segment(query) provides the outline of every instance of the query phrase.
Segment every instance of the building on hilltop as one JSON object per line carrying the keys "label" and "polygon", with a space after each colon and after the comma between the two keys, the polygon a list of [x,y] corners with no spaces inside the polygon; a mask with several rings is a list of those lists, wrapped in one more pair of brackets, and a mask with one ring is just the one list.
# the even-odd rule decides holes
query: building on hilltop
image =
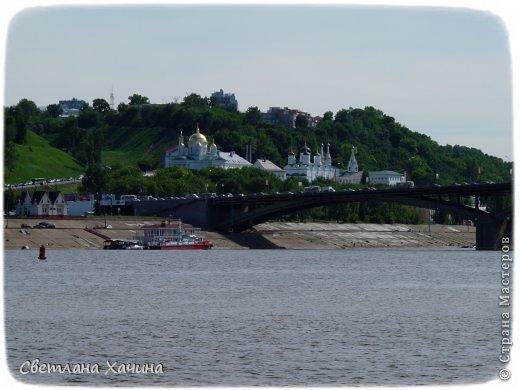
{"label": "building on hilltop", "polygon": [[308,113],[301,111],[297,109],[290,109],[287,107],[282,108],[278,107],[270,107],[266,113],[263,113],[263,120],[269,124],[285,126],[285,127],[296,128],[296,121],[297,117],[302,116],[307,120],[308,126],[312,127],[316,127],[320,122],[322,118],[318,116],[313,117]]}
{"label": "building on hilltop", "polygon": [[308,119],[308,123],[309,127],[317,127],[323,119],[321,116],[313,116],[315,117],[309,116]]}
{"label": "building on hilltop", "polygon": [[211,98],[210,98],[214,105],[218,107],[222,107],[228,109],[238,110],[238,102],[236,99],[234,94],[230,93],[225,93],[221,88],[220,91],[217,91],[211,94]]}
{"label": "building on hilltop", "polygon": [[196,131],[189,138],[187,147],[184,143],[184,138],[181,131],[178,141],[178,145],[166,150],[164,164],[165,168],[172,167],[179,167],[194,170],[199,170],[208,167],[216,167],[225,169],[236,168],[240,168],[253,165],[233,151],[229,152],[219,151],[214,141],[208,147],[208,142],[206,138],[200,131],[198,125]]}
{"label": "building on hilltop", "polygon": [[322,143],[320,151],[316,151],[314,156],[311,155],[311,151],[306,144],[300,150],[299,160],[297,160],[296,155],[291,151],[288,157],[288,162],[284,169],[287,178],[293,177],[296,178],[305,179],[309,182],[311,182],[318,178],[336,181],[336,180],[339,175],[339,168],[332,165],[332,160],[330,152],[330,144],[327,144],[327,152],[324,154],[324,148]]}
{"label": "building on hilltop", "polygon": [[72,98],[72,100],[61,100],[59,101],[59,105],[62,110],[62,115],[60,115],[64,117],[73,116],[78,116],[80,113],[85,102],[84,100],[79,100],[75,98]]}
{"label": "building on hilltop", "polygon": [[293,109],[276,107],[270,107],[267,113],[263,113],[263,119],[268,123],[275,125],[279,125],[288,127],[295,128],[296,119],[298,111]]}

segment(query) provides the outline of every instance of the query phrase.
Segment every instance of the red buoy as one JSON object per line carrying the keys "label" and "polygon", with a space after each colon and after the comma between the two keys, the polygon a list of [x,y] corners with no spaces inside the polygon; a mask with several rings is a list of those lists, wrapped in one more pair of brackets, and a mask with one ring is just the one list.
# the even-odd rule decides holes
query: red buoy
{"label": "red buoy", "polygon": [[45,252],[46,250],[44,245],[41,245],[39,249],[39,254],[38,259],[43,260],[47,259],[46,258]]}

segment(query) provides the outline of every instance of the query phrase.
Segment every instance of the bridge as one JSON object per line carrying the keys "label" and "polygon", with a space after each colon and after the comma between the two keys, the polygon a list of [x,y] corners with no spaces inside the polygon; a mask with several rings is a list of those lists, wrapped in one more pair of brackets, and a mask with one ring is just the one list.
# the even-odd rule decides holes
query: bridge
{"label": "bridge", "polygon": [[[479,206],[482,200],[493,199],[497,204],[505,196],[512,193],[512,182],[500,183],[439,186],[407,188],[344,190],[333,192],[309,192],[264,194],[196,199],[185,199],[170,205],[155,203],[152,208],[150,202],[139,202],[140,214],[150,214],[173,217],[180,217],[187,221],[203,227],[223,231],[241,231],[280,216],[321,206],[357,202],[376,201],[395,202],[449,213],[473,220],[476,226],[476,249],[500,249],[502,237],[511,237],[512,221],[512,209],[508,209],[492,212],[482,210]],[[463,198],[474,197],[474,206],[464,205]]]}

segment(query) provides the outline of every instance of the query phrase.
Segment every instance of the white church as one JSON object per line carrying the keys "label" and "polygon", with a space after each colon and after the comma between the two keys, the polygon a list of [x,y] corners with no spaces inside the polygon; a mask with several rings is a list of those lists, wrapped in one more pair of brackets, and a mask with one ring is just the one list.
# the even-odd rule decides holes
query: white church
{"label": "white church", "polygon": [[179,167],[194,170],[200,170],[207,167],[217,167],[225,169],[236,168],[240,168],[253,165],[233,151],[229,152],[224,152],[219,150],[214,142],[208,147],[208,143],[207,139],[200,131],[198,125],[196,131],[189,138],[187,147],[184,143],[184,138],[181,131],[178,141],[178,145],[166,150],[164,164],[165,168],[172,167]]}
{"label": "white church", "polygon": [[[271,171],[283,180],[292,177],[299,179],[305,179],[310,183],[319,178],[336,181],[340,183],[361,183],[362,172],[358,172],[358,165],[354,153],[353,147],[346,172],[340,169],[332,164],[332,158],[330,152],[330,142],[324,152],[324,144],[313,156],[310,149],[306,143],[300,150],[299,160],[293,152],[288,155],[287,163],[282,170],[268,160],[257,160],[254,166],[260,169]],[[200,170],[207,167],[217,167],[225,169],[240,168],[253,165],[233,151],[229,152],[224,152],[218,149],[214,141],[208,147],[208,141],[197,126],[195,133],[190,136],[186,146],[181,132],[178,139],[178,144],[165,152],[164,163],[165,168],[172,167],[179,167],[194,170]]]}
{"label": "white church", "polygon": [[309,182],[311,182],[318,178],[322,178],[332,180],[336,180],[340,169],[332,165],[332,159],[330,153],[330,142],[327,146],[327,152],[324,153],[323,143],[321,146],[321,150],[312,155],[310,148],[305,144],[300,151],[299,159],[297,160],[296,155],[291,151],[288,157],[287,164],[283,169],[286,173],[287,178],[295,177],[293,178],[305,179]]}
{"label": "white church", "polygon": [[358,164],[355,157],[355,148],[356,147],[352,146],[351,154],[348,165],[346,171],[342,171],[340,175],[337,180],[340,184],[360,184],[362,180],[363,172],[358,170]]}

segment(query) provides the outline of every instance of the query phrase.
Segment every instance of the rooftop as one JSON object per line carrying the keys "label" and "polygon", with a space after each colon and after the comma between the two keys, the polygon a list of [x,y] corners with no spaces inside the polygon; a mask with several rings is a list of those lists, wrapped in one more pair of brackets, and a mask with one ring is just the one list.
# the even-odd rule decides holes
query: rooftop
{"label": "rooftop", "polygon": [[267,171],[283,171],[283,170],[271,161],[266,159],[257,159],[255,163],[254,162],[254,166],[261,168],[262,168]]}
{"label": "rooftop", "polygon": [[375,175],[382,176],[404,176],[404,174],[397,172],[388,170],[385,170],[381,171],[370,171],[369,174],[371,176]]}

